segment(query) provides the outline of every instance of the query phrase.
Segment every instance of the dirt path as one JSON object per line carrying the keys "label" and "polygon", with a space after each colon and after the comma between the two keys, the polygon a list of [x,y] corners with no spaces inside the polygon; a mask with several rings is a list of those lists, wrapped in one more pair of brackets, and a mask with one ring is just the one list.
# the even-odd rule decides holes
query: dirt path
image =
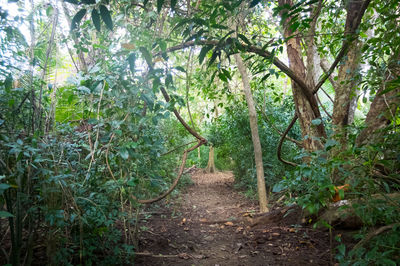
{"label": "dirt path", "polygon": [[330,265],[329,237],[327,232],[313,230],[309,228],[295,225],[299,215],[295,213],[290,214],[278,223],[250,227],[245,221],[248,213],[256,213],[257,209],[254,203],[245,198],[233,189],[233,175],[229,172],[223,172],[212,174],[203,174],[200,170],[192,175],[194,184],[181,193],[179,198],[169,203],[163,203],[161,207],[146,210],[144,211],[152,216],[141,221],[142,232],[139,239],[139,250],[136,257],[135,265],[229,265]]}

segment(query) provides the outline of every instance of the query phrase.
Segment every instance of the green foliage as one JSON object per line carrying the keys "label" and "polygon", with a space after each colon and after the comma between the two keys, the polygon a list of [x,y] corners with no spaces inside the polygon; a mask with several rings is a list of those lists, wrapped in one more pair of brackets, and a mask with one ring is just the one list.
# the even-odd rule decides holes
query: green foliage
{"label": "green foliage", "polygon": [[[397,133],[391,132],[392,127],[388,126],[385,130],[386,139],[379,143],[357,147],[353,142],[346,151],[336,152],[339,145],[335,140],[327,139],[324,150],[309,154],[303,152],[299,154],[298,159],[302,159],[303,163],[290,172],[283,180],[274,187],[274,191],[278,192],[284,190],[290,191],[295,196],[293,200],[311,214],[315,214],[332,202],[332,197],[336,194],[335,185],[349,184],[350,189],[344,193],[343,189],[339,194],[342,199],[350,200],[352,206],[344,206],[343,210],[349,207],[353,208],[355,214],[362,220],[363,226],[356,238],[361,241],[369,235],[377,227],[385,225],[396,225],[381,234],[373,235],[372,239],[367,238],[367,242],[355,249],[346,252],[346,248],[342,243],[338,248],[337,259],[344,265],[398,265],[400,257],[393,255],[398,253],[400,239],[398,223],[400,216],[398,209],[400,205],[400,198],[399,194],[400,189],[398,169],[400,169],[399,161],[390,159],[396,154],[399,148],[399,137]],[[388,175],[376,173],[377,166]],[[325,221],[321,223],[329,226]]]}
{"label": "green foliage", "polygon": [[[232,106],[228,107],[226,113],[219,118],[216,123],[210,130],[208,139],[216,148],[216,157],[221,159],[216,160],[217,169],[219,164],[230,166],[234,173],[239,186],[244,187],[254,192],[257,186],[253,147],[248,115],[246,108],[243,102],[233,102]],[[260,113],[259,126],[259,132],[261,144],[263,151],[263,157],[265,176],[267,186],[271,188],[277,182],[278,182],[289,168],[277,160],[276,155],[276,148],[280,138],[278,134],[274,133],[274,129],[265,121],[263,121]],[[273,122],[277,125],[278,121],[286,119],[293,107],[289,105],[282,105],[279,107],[275,106],[271,106],[269,112],[269,116]],[[290,143],[284,144],[284,155],[290,158],[294,155],[293,152],[294,146]],[[298,128],[296,128],[294,135],[299,135]]]}

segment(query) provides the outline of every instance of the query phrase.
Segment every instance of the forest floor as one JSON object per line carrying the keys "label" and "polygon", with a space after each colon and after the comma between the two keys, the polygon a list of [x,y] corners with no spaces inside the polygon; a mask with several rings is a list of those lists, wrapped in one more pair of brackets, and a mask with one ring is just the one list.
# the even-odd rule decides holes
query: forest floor
{"label": "forest floor", "polygon": [[278,221],[260,224],[253,226],[247,221],[251,215],[257,213],[257,203],[248,199],[233,188],[234,178],[232,172],[220,172],[212,174],[204,174],[202,170],[198,170],[192,174],[193,184],[184,189],[177,197],[167,202],[163,202],[156,208],[152,206],[143,211],[149,215],[143,218],[140,225],[142,229],[139,238],[139,249],[136,254],[135,265],[210,265],[214,266],[219,265],[325,265],[331,265],[331,250],[329,232],[325,230],[315,230],[308,226],[300,225],[301,212],[294,210]]}

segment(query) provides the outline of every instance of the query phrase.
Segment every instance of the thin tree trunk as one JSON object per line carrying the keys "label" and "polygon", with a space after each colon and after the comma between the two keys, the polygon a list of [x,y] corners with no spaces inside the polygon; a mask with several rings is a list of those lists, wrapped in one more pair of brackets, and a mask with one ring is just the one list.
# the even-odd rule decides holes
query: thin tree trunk
{"label": "thin tree trunk", "polygon": [[262,157],[262,150],[258,130],[258,120],[254,102],[247,72],[240,54],[235,54],[234,57],[236,61],[238,68],[242,78],[243,89],[248,107],[249,111],[249,116],[254,152],[256,166],[258,194],[260,207],[260,212],[268,212],[267,204],[268,204],[266,189],[264,173]]}
{"label": "thin tree trunk", "polygon": [[30,27],[30,35],[31,39],[30,50],[30,72],[29,85],[31,92],[31,97],[32,111],[31,122],[32,134],[34,134],[35,130],[35,119],[37,111],[36,108],[36,99],[34,86],[33,82],[34,72],[34,51],[36,39],[35,37],[34,16],[34,4],[33,0],[30,1],[31,6],[31,10]]}
{"label": "thin tree trunk", "polygon": [[211,144],[209,150],[209,157],[208,164],[206,169],[206,173],[212,173],[216,172],[214,156],[214,148]]}
{"label": "thin tree trunk", "polygon": [[[44,81],[45,78],[47,73],[47,68],[54,41],[58,20],[58,9],[56,6],[53,17],[51,34],[50,39],[48,43],[48,48],[47,46],[45,61],[43,71],[41,76],[41,80]],[[42,107],[43,87],[43,83],[40,87],[39,99],[38,110],[38,118],[39,124],[38,128],[41,129],[42,123]]]}

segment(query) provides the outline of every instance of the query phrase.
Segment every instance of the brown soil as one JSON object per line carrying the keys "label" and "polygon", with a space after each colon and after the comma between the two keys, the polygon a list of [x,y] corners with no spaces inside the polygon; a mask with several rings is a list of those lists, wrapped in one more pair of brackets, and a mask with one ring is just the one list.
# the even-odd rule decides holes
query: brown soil
{"label": "brown soil", "polygon": [[157,207],[153,206],[144,211],[147,215],[147,219],[142,220],[140,225],[142,230],[139,237],[139,250],[137,250],[135,265],[146,265],[150,266],[159,265],[247,265],[331,265],[330,241],[329,232],[315,230],[298,224],[301,213],[297,210],[289,210],[284,218],[251,227],[246,220],[250,214],[257,214],[257,205],[233,189],[233,175],[229,172],[205,174],[200,170],[191,175],[194,183],[182,192],[179,197],[168,203],[163,203]]}

